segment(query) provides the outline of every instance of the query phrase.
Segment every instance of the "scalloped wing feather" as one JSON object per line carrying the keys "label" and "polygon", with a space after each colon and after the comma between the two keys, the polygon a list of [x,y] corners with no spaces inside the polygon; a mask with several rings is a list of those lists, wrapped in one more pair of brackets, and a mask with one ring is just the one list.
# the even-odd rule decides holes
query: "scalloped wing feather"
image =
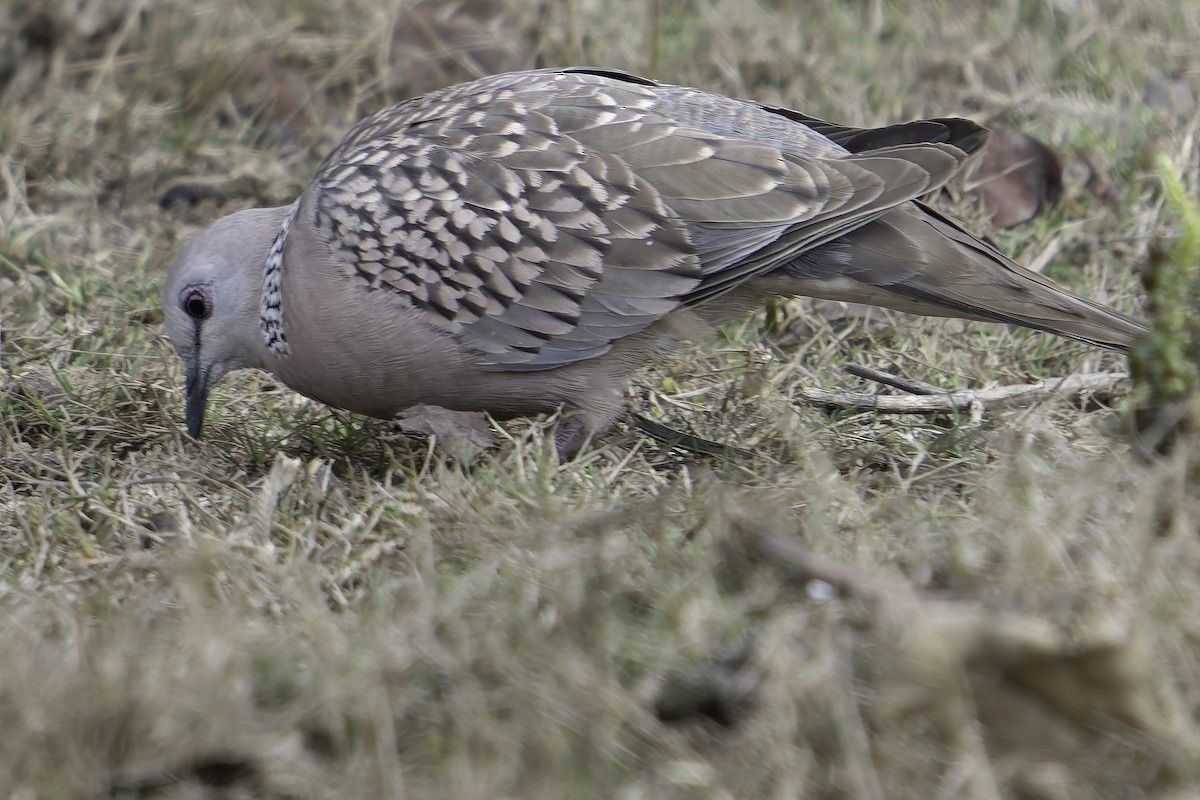
{"label": "scalloped wing feather", "polygon": [[346,275],[373,289],[394,291],[436,326],[448,331],[479,353],[481,364],[502,369],[547,369],[604,354],[618,340],[644,330],[679,308],[711,299],[936,187],[950,177],[966,154],[949,144],[905,143],[852,154],[814,130],[750,103],[593,72],[538,71],[484,79],[392,107],[360,123],[324,161],[312,184],[316,230],[333,246]]}

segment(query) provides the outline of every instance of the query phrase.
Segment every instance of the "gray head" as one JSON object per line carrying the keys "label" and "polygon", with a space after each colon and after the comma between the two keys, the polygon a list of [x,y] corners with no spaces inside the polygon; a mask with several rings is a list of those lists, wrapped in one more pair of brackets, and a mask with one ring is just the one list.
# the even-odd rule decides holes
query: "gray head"
{"label": "gray head", "polygon": [[263,367],[266,351],[259,324],[263,270],[271,247],[289,207],[243,210],[218,220],[194,238],[170,268],[162,293],[166,330],[186,369],[186,422],[189,435],[197,439],[201,433],[209,390],[229,371],[245,367]]}

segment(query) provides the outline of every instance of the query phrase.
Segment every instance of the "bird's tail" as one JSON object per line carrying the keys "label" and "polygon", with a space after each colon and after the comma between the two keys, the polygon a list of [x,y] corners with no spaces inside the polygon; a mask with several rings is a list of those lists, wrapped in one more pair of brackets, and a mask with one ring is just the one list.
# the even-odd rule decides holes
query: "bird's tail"
{"label": "bird's tail", "polygon": [[1112,309],[1069,292],[1040,275],[1022,267],[924,204],[912,203],[897,208],[841,238],[806,253],[767,275],[768,290],[779,294],[802,295],[878,305],[916,313],[1015,324],[1122,351],[1147,330],[1143,324]]}

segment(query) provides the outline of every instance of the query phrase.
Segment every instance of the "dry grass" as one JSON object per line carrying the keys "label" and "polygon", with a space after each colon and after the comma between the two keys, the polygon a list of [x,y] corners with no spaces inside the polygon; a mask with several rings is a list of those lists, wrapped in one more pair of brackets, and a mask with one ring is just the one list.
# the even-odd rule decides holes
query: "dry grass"
{"label": "dry grass", "polygon": [[[787,303],[640,375],[629,403],[651,417],[752,452],[727,459],[697,459],[619,427],[576,462],[558,465],[548,453],[544,419],[504,424],[501,447],[464,465],[392,426],[312,405],[254,373],[221,384],[203,443],[181,433],[182,374],[162,331],[157,289],[178,245],[221,212],[291,200],[325,149],[359,116],[447,71],[415,69],[413,37],[392,38],[400,1],[182,3],[0,0],[0,548],[0,795],[20,798],[671,797],[1194,797],[1200,772],[1194,717],[1200,702],[1200,509],[1184,458],[1149,465],[1132,458],[1107,398],[1057,399],[961,419],[828,412],[796,401],[802,386],[866,388],[841,370],[852,361],[954,389],[1124,367],[1121,358],[1028,332],[898,316],[834,327],[805,303]],[[519,4],[495,34],[505,43],[490,65],[595,63],[787,105],[854,124],[954,113],[1006,119],[1094,166],[1115,192],[1070,179],[1063,207],[1019,231],[994,234],[1005,248],[1087,294],[1135,311],[1137,267],[1161,221],[1150,156],[1161,148],[1195,187],[1200,11],[1184,0],[957,3],[581,0]]]}

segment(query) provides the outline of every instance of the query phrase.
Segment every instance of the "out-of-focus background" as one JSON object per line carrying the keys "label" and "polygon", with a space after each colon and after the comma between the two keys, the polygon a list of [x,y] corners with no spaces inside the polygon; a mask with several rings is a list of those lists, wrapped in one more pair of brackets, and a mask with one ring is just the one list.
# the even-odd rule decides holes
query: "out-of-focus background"
{"label": "out-of-focus background", "polygon": [[[1162,163],[1195,187],[1200,6],[1184,0],[1008,0],[996,3],[869,0],[532,0],[183,2],[179,0],[0,0],[0,797],[24,798],[595,797],[627,798],[1193,798],[1200,766],[1194,719],[1200,699],[1200,513],[1186,446],[1155,462],[1133,456],[1120,409],[1129,404],[1125,358],[1040,334],[807,301],[781,302],[642,373],[628,395],[631,409],[695,438],[679,449],[622,423],[573,463],[556,463],[541,419],[496,425],[497,447],[482,452],[306,402],[261,374],[239,374],[216,390],[204,442],[181,433],[183,373],[163,334],[158,294],[166,267],[188,237],[225,212],[293,200],[326,150],[358,119],[390,102],[482,74],[539,66],[591,64],[760,100],[856,126],[961,114],[1005,129],[991,167],[1000,184],[969,176],[934,201],[1020,260],[1087,296],[1142,314],[1141,275],[1180,229],[1159,188]],[[976,392],[934,413],[913,408],[913,396],[845,371],[848,363],[947,391]],[[907,413],[880,413],[870,395],[893,395]],[[1010,384],[1035,386],[1020,402],[1002,396]],[[1070,391],[1048,391],[1039,381],[1070,377]]]}

